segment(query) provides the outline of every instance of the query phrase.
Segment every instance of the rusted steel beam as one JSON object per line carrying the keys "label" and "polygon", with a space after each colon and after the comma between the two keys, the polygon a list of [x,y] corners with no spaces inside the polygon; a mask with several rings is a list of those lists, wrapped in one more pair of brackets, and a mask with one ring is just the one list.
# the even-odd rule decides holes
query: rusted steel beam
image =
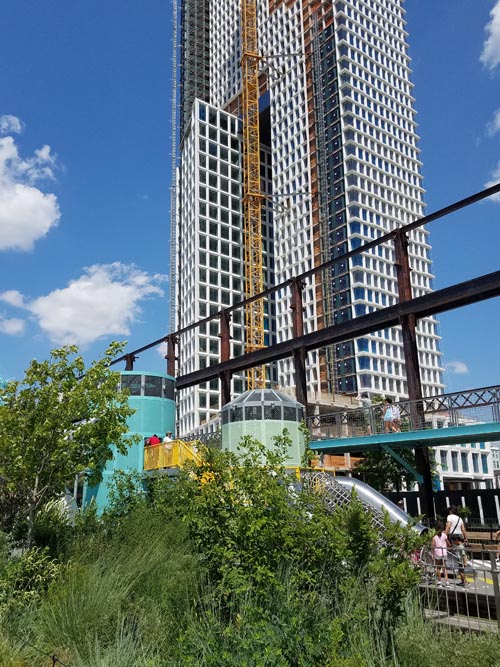
{"label": "rusted steel beam", "polygon": [[[220,315],[220,359],[222,363],[228,361],[230,358],[230,339],[231,341],[230,329],[231,313],[227,311],[223,311]],[[231,370],[226,370],[219,373],[220,385],[221,407],[222,407],[231,401],[231,382],[232,374]]]}
{"label": "rusted steel beam", "polygon": [[[306,415],[308,406],[307,389],[306,366],[306,351],[303,346],[293,351],[295,376],[296,398],[298,402],[304,405]],[[304,285],[301,280],[294,280],[291,287],[292,289],[291,306],[292,312],[292,326],[293,338],[302,338],[304,334],[303,305],[302,294]]]}
{"label": "rusted steel beam", "polygon": [[137,357],[134,353],[129,353],[124,356],[125,361],[126,363],[125,367],[125,371],[133,371],[134,369],[134,362],[136,361]]}
{"label": "rusted steel beam", "polygon": [[267,363],[292,356],[294,351],[302,347],[307,351],[353,338],[388,327],[397,326],[403,316],[414,313],[417,318],[426,317],[495,297],[500,296],[500,270],[414,299],[385,308],[338,325],[334,325],[276,345],[241,356],[208,368],[178,377],[176,384],[178,389],[196,385],[217,377],[225,370],[230,370],[234,373],[245,370],[252,366]]}
{"label": "rusted steel beam", "polygon": [[[408,397],[411,402],[411,421],[421,430],[424,423],[424,407],[422,401],[422,390],[416,331],[417,316],[413,312],[401,317],[401,323]],[[400,302],[409,302],[412,298],[411,273],[408,250],[408,239],[406,233],[398,230],[394,238],[395,255],[399,298]],[[427,517],[435,518],[435,514],[433,498],[433,488],[429,449],[423,448],[415,451],[415,458],[417,470],[420,476],[419,488],[423,502],[423,512]]]}
{"label": "rusted steel beam", "polygon": [[167,354],[164,356],[167,361],[167,374],[175,378],[176,368],[176,345],[178,341],[177,337],[175,335],[171,335],[166,338],[167,346]]}

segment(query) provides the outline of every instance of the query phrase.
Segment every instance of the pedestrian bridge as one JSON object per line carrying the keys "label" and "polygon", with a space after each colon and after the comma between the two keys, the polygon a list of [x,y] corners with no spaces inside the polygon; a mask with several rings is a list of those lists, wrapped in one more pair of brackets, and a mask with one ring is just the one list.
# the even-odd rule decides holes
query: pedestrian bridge
{"label": "pedestrian bridge", "polygon": [[338,411],[323,415],[316,415],[308,418],[308,426],[311,436],[310,448],[328,454],[369,452],[378,449],[392,450],[394,448],[438,447],[444,445],[481,442],[500,441],[500,385],[423,398],[416,401],[404,400],[394,404],[399,407],[401,416],[400,431],[392,433],[384,433],[382,405],[374,405],[370,408],[357,408]]}

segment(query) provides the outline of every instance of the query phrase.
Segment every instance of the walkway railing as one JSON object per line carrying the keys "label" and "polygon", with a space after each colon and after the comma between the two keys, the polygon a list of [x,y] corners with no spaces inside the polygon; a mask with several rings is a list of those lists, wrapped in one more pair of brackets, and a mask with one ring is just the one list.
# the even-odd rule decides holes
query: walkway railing
{"label": "walkway railing", "polygon": [[500,564],[495,551],[483,551],[472,548],[464,549],[460,547],[448,549],[445,569],[436,565],[430,548],[425,548],[415,556],[415,564],[421,571],[422,578],[420,599],[425,615],[437,622],[452,627],[475,632],[479,630],[499,631],[500,627]]}
{"label": "walkway railing", "polygon": [[389,426],[383,419],[384,405],[374,405],[370,408],[361,407],[341,410],[324,415],[315,415],[308,418],[307,423],[313,440],[344,438],[382,434],[394,431],[418,431],[432,429],[460,427],[478,424],[500,422],[500,386],[489,387],[423,398],[417,401],[405,400],[392,404],[398,408],[399,417]]}
{"label": "walkway railing", "polygon": [[198,452],[199,441],[185,442],[182,440],[176,440],[169,442],[165,442],[155,445],[149,445],[144,448],[144,471],[153,470],[175,468],[181,466],[188,461],[192,461],[199,465],[201,462],[201,458]]}

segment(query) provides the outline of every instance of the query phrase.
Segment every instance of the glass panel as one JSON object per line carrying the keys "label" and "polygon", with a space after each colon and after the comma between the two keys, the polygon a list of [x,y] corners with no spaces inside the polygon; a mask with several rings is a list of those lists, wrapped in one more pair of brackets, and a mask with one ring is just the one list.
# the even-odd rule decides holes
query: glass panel
{"label": "glass panel", "polygon": [[135,396],[141,396],[141,391],[142,375],[121,375],[121,388],[129,391],[130,395]]}
{"label": "glass panel", "polygon": [[174,400],[174,392],[175,384],[173,380],[168,379],[164,379],[164,390],[163,397],[172,400]]}
{"label": "glass panel", "polygon": [[144,376],[145,384],[144,396],[152,396],[161,397],[163,392],[162,389],[163,382],[163,378],[154,376]]}

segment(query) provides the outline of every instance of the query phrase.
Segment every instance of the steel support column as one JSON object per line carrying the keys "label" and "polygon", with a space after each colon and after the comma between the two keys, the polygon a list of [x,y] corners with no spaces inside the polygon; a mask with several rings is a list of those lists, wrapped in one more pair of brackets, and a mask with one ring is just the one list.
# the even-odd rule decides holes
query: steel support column
{"label": "steel support column", "polygon": [[[306,351],[305,347],[301,347],[293,351],[295,374],[296,398],[298,402],[304,405],[306,416],[308,406],[306,368]],[[293,280],[291,287],[292,295],[291,302],[293,339],[304,336],[303,304],[302,293],[304,285],[301,280]]]}
{"label": "steel support column", "polygon": [[175,378],[176,374],[176,359],[177,361],[176,352],[176,345],[178,341],[177,337],[175,335],[171,335],[166,338],[167,346],[167,354],[164,356],[167,361],[167,374]]}
{"label": "steel support column", "polygon": [[[422,401],[422,391],[416,332],[416,323],[417,319],[414,313],[410,313],[401,317],[400,322],[402,330],[408,393],[409,401],[416,401],[412,406],[412,421],[416,428],[422,430],[424,423],[424,411]],[[411,301],[412,295],[409,258],[408,253],[408,239],[406,234],[400,230],[395,235],[394,240],[399,298],[400,302]],[[416,467],[423,481],[419,483],[419,488],[423,501],[423,511],[427,517],[434,519],[435,515],[433,495],[433,485],[429,449],[422,448],[415,450]]]}
{"label": "steel support column", "polygon": [[[231,341],[230,329],[231,313],[223,310],[220,314],[220,359],[221,363],[230,359],[230,339]],[[232,374],[230,370],[225,370],[219,374],[221,395],[220,393],[221,408],[231,401],[231,382]]]}
{"label": "steel support column", "polygon": [[137,358],[133,353],[129,353],[124,356],[126,364],[125,367],[125,371],[133,371],[134,369],[134,362],[135,362]]}

